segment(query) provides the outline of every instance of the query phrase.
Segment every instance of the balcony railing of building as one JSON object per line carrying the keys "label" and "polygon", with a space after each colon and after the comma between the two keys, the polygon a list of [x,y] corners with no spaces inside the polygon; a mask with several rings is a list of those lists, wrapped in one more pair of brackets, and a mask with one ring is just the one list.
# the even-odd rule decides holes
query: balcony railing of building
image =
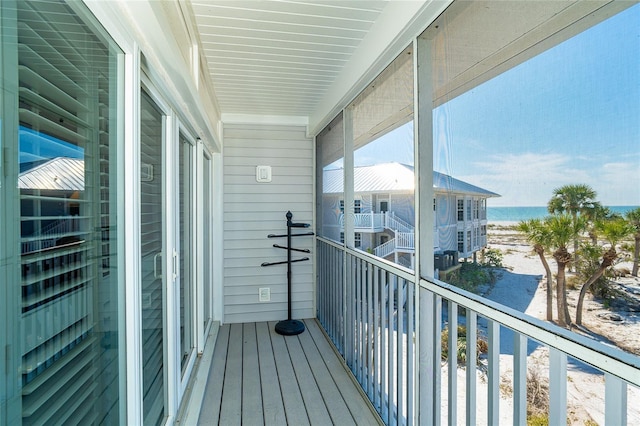
{"label": "balcony railing of building", "polygon": [[414,233],[402,232],[397,232],[396,237],[374,248],[374,254],[379,257],[383,257],[383,258],[392,254],[396,251],[411,252],[415,251],[415,244]]}
{"label": "balcony railing of building", "polygon": [[[407,222],[397,217],[394,212],[382,212],[380,213],[370,212],[364,213],[354,213],[354,228],[356,232],[381,232],[385,229],[407,233],[414,233],[414,227]],[[339,218],[339,223],[341,227],[344,227],[344,214],[341,214]]]}
{"label": "balcony railing of building", "polygon": [[[323,238],[317,238],[318,282],[317,316],[320,322],[374,406],[387,424],[442,424],[475,423],[502,424],[506,421],[516,424],[526,424],[527,413],[528,347],[542,345],[548,348],[549,417],[556,424],[567,424],[567,368],[589,368],[602,376],[604,383],[605,404],[602,422],[618,425],[626,424],[628,414],[627,389],[640,387],[640,358],[528,316],[522,313],[438,281],[416,280],[413,272],[365,253],[349,249]],[[476,345],[466,345],[464,367],[464,383],[459,383],[459,362],[456,356],[443,357],[443,348],[450,354],[458,354],[458,323],[466,325],[466,341],[475,340],[480,330],[485,331],[488,350],[479,363]],[[512,363],[504,372],[500,367],[501,346],[511,347]],[[512,385],[510,404],[505,408],[501,392],[505,375]],[[486,412],[486,418],[477,418],[477,412]],[[442,338],[444,328],[449,330],[447,338]],[[464,407],[458,407],[458,400],[464,400]]]}

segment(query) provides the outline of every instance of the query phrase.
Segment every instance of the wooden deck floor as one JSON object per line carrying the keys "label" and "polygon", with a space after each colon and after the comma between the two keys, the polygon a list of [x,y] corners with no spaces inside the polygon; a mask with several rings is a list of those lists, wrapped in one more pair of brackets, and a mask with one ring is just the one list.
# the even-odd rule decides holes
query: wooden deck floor
{"label": "wooden deck floor", "polygon": [[217,340],[198,424],[203,425],[306,425],[344,425],[355,424],[359,425],[380,424],[378,417],[372,412],[315,320],[305,320],[306,331],[296,336],[282,336],[274,332],[275,323],[251,323],[226,325],[221,327]]}

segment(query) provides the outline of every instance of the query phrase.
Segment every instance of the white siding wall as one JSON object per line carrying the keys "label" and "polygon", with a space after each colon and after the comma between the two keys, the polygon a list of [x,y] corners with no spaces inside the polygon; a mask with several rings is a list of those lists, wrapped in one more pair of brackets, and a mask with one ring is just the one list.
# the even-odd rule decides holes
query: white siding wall
{"label": "white siding wall", "polygon": [[[313,218],[313,141],[306,136],[306,128],[297,126],[253,125],[227,125],[224,129],[224,321],[228,323],[287,319],[287,293],[286,264],[266,267],[260,267],[263,262],[286,261],[286,250],[274,248],[274,243],[286,246],[286,238],[267,238],[267,234],[286,234],[286,213],[289,209],[293,214],[293,221],[311,223]],[[292,252],[292,259],[308,256],[311,260],[292,264],[292,318],[315,318],[313,280],[313,255]],[[257,183],[255,174],[257,165],[267,165],[272,167],[272,183]],[[310,236],[293,238],[293,247],[314,250],[314,238]],[[271,288],[271,302],[259,302],[259,288]],[[294,228],[294,233],[304,232],[315,229],[313,223],[311,228]]]}

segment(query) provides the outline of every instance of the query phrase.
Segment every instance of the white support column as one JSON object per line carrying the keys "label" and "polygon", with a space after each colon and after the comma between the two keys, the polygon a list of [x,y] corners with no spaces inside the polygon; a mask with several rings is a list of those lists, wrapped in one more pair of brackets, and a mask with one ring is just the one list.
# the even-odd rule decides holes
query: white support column
{"label": "white support column", "polygon": [[344,173],[344,183],[343,187],[344,193],[344,242],[347,247],[354,248],[355,243],[354,226],[354,174],[353,129],[353,116],[351,108],[346,108],[343,115],[344,141],[344,165],[343,169]]}
{"label": "white support column", "polygon": [[[433,102],[431,66],[430,67],[432,40],[418,38],[413,42],[414,66],[414,161],[415,190],[414,194],[415,254],[415,276],[417,285],[421,277],[433,277],[434,266],[433,259],[433,225],[435,221],[433,209],[428,205],[433,196],[433,127],[432,118]],[[418,424],[440,424],[441,418],[440,396],[441,388],[440,365],[440,328],[435,326],[441,324],[441,299],[417,286],[418,296],[420,301],[416,315],[417,330],[418,368],[419,374],[416,390],[417,396]]]}

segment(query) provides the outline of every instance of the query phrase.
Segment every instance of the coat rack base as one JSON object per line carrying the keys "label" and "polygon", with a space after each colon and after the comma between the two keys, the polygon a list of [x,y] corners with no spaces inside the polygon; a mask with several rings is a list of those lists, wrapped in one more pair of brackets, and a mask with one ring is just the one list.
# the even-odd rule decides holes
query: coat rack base
{"label": "coat rack base", "polygon": [[284,335],[297,335],[305,331],[305,327],[302,321],[297,320],[293,320],[283,320],[277,323],[275,327],[275,331],[279,334]]}

